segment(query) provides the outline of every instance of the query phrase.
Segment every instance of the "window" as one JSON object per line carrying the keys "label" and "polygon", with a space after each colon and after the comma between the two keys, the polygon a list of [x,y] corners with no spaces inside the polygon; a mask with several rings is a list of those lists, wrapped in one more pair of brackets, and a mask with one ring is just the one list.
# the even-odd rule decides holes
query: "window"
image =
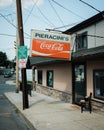
{"label": "window", "polygon": [[47,86],[52,87],[53,87],[53,71],[51,70],[52,71],[47,71]]}
{"label": "window", "polygon": [[38,70],[38,84],[42,84],[42,71],[40,70]]}
{"label": "window", "polygon": [[79,33],[76,37],[76,50],[79,50],[87,48],[87,32],[84,33],[80,34]]}
{"label": "window", "polygon": [[103,99],[104,101],[104,70],[94,70],[94,95],[96,98]]}

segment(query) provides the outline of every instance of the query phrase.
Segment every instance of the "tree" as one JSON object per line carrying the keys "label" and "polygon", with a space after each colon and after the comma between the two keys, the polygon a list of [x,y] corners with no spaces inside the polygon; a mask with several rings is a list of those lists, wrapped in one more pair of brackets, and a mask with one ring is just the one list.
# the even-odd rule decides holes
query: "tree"
{"label": "tree", "polygon": [[5,66],[6,60],[7,62],[7,57],[6,53],[4,53],[0,51],[0,66]]}
{"label": "tree", "polygon": [[6,53],[4,53],[0,51],[0,66],[2,66],[8,68],[8,67],[11,68],[15,68],[15,64],[14,61],[11,61],[7,59],[7,57]]}

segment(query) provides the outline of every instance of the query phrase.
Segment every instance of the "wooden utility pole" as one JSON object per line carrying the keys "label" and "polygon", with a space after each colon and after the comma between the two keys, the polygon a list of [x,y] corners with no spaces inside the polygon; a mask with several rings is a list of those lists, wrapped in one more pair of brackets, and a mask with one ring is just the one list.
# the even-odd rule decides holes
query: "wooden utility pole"
{"label": "wooden utility pole", "polygon": [[16,46],[16,93],[19,93],[19,87],[18,80],[19,82],[18,77],[18,53],[17,55],[18,51],[18,34],[17,36],[18,33],[16,28],[16,44],[15,42]]}
{"label": "wooden utility pole", "polygon": [[[19,38],[20,46],[24,46],[24,39],[23,28],[22,15],[21,0],[16,0],[17,10],[17,14],[18,28],[18,32]],[[27,68],[23,68],[21,69],[22,81],[22,86],[23,100],[23,110],[29,107],[28,103],[28,99],[27,84],[26,69]]]}

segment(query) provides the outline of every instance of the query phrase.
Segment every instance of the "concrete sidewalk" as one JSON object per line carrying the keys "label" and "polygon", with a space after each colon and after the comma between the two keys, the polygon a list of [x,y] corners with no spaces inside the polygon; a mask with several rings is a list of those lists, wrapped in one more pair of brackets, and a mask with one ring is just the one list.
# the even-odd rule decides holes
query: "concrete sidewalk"
{"label": "concrete sidewalk", "polygon": [[80,111],[80,107],[54,99],[50,97],[46,96],[42,94],[37,93],[34,91],[32,91],[32,97],[29,96],[29,109],[27,109],[23,110],[22,99],[22,94],[20,91],[19,93],[11,92],[5,93],[6,97],[10,100],[12,104],[14,104],[17,108],[24,116],[36,130],[104,130],[104,116],[93,112],[91,114],[87,111],[84,111],[82,114]]}

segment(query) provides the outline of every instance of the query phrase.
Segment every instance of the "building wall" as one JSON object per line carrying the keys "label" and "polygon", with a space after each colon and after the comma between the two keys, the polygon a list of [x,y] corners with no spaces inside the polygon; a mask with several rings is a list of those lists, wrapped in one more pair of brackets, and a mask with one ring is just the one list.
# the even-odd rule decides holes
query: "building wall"
{"label": "building wall", "polygon": [[87,94],[89,95],[90,92],[94,93],[93,92],[93,85],[94,87],[93,82],[93,70],[96,69],[104,69],[104,61],[102,60],[103,61],[98,60],[100,61],[87,61]]}
{"label": "building wall", "polygon": [[47,70],[53,70],[54,74],[54,83],[53,88],[61,91],[68,91],[66,92],[71,91],[72,91],[72,75],[71,77],[72,74],[71,69],[71,65],[69,63],[65,63],[57,64],[53,63],[55,64],[45,65],[43,65],[37,68],[38,70],[42,70],[43,72],[43,84],[41,85],[46,86],[46,74]]}
{"label": "building wall", "polygon": [[[87,32],[87,35],[88,49],[90,48],[94,48],[100,46],[104,46],[104,20],[100,21],[90,26],[76,32],[72,34],[71,38],[72,40],[72,46],[75,48],[73,49],[75,53],[76,49],[76,48],[75,44],[76,44],[75,42],[76,34],[81,34],[85,32]],[[104,61],[103,59],[101,60],[91,60],[85,62],[87,63],[86,70],[86,75],[87,77],[86,81],[87,83],[86,82],[87,87],[86,85],[87,95],[91,94],[90,93],[90,92],[94,93],[93,75],[93,70],[96,69],[104,69]],[[94,98],[94,97],[92,94],[93,98],[92,99],[93,109],[97,111],[97,112],[101,112],[104,113],[104,100],[102,100]]]}
{"label": "building wall", "polygon": [[[54,98],[58,98],[64,101],[68,102],[72,102],[72,75],[71,64],[69,63],[52,63],[54,64],[46,65],[38,66],[38,68],[36,69],[44,71],[43,72],[43,84],[41,85],[37,84],[37,92],[39,92],[45,94],[49,96],[53,96]],[[53,88],[51,87],[46,86],[46,76],[47,70],[53,70],[54,76],[54,83]]]}
{"label": "building wall", "polygon": [[[93,78],[93,70],[96,69],[104,69],[104,60],[100,61],[101,60],[97,61],[88,61],[87,64],[87,94],[88,96],[90,92],[94,93],[94,89]],[[99,99],[97,99],[93,97],[92,96],[92,101],[93,111],[97,112],[98,113],[104,114],[104,101]]]}
{"label": "building wall", "polygon": [[[75,40],[76,34],[81,34],[85,32],[89,33],[86,35],[91,35],[93,36],[89,36],[87,37],[88,43],[88,48],[91,48],[100,46],[104,45],[104,37],[103,39],[104,35],[104,28],[103,30],[104,26],[104,20],[102,21],[101,21],[92,25],[88,27],[86,27],[86,28],[76,32],[74,34],[73,33],[71,37],[72,43],[72,47],[75,43]],[[75,47],[74,50],[75,52]],[[98,36],[100,37],[97,37]]]}
{"label": "building wall", "polygon": [[96,35],[101,37],[103,38],[96,38],[96,46],[99,46],[104,45],[104,20],[96,24]]}

